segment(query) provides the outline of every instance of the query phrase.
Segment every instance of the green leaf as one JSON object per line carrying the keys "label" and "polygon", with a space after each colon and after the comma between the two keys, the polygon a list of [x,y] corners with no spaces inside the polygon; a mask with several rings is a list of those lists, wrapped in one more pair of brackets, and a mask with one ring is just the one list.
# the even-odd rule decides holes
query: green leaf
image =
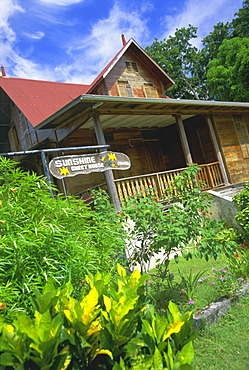
{"label": "green leaf", "polygon": [[16,359],[14,362],[14,357],[9,353],[5,352],[1,354],[0,355],[0,364],[3,366],[13,366],[17,364]]}
{"label": "green leaf", "polygon": [[20,313],[17,317],[17,321],[19,329],[22,333],[24,333],[35,342],[38,342],[38,334],[33,322],[31,318],[25,314],[24,313]]}
{"label": "green leaf", "polygon": [[168,309],[172,316],[174,321],[180,321],[181,316],[180,313],[180,312],[176,304],[171,301],[170,300],[168,307]]}
{"label": "green leaf", "polygon": [[163,360],[160,352],[156,346],[153,358],[153,363],[156,369],[163,369]]}
{"label": "green leaf", "polygon": [[188,363],[189,364],[193,361],[194,355],[194,349],[192,341],[188,343],[182,348],[182,349],[180,353],[180,362],[184,364],[184,363]]}

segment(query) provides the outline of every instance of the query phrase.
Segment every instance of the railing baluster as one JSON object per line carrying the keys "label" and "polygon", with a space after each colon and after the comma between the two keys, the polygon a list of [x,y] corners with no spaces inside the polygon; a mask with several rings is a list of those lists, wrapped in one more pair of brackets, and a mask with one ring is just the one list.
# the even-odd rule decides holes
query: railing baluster
{"label": "railing baluster", "polygon": [[[148,184],[151,183],[153,188],[155,192],[155,196],[160,200],[164,199],[165,192],[169,189],[173,194],[178,195],[174,186],[174,180],[176,176],[182,172],[186,168],[181,168],[181,169],[166,171],[139,176],[135,176],[127,178],[119,179],[115,179],[114,181],[117,185],[117,189],[121,202],[127,199],[129,195],[134,194],[139,194],[145,197],[146,195],[146,191],[152,187]],[[199,185],[201,185],[201,189],[204,190],[210,189],[219,186],[224,185],[224,182],[218,161],[210,164],[198,165],[201,169],[198,173],[197,177],[197,181]],[[91,191],[93,188],[97,189],[98,188],[106,189],[106,184],[100,184],[91,189],[87,189],[84,191],[76,194],[82,198],[91,197]],[[204,181],[205,185],[202,184]]]}
{"label": "railing baluster", "polygon": [[121,187],[121,183],[117,183],[117,189],[118,193],[121,203],[124,201],[124,198]]}

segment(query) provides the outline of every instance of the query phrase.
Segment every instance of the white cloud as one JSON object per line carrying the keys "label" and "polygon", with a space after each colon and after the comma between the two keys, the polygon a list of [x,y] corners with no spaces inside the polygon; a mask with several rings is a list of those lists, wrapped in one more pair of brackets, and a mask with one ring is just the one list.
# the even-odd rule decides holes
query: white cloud
{"label": "white cloud", "polygon": [[41,3],[43,3],[51,5],[63,6],[67,6],[82,2],[83,1],[85,0],[40,0]]}
{"label": "white cloud", "polygon": [[162,38],[166,38],[170,35],[173,35],[176,29],[177,28],[186,27],[190,24],[198,27],[198,39],[193,42],[196,46],[201,46],[201,39],[211,32],[213,30],[213,26],[219,22],[224,22],[231,21],[235,13],[243,2],[243,0],[232,1],[230,0],[211,0],[207,1],[191,0],[187,0],[183,8],[182,12],[177,15],[173,16],[165,16],[165,23],[166,31]]}
{"label": "white cloud", "polygon": [[36,33],[31,33],[23,32],[23,36],[24,35],[29,38],[31,39],[38,40],[42,39],[45,35],[45,33],[41,31],[37,31]]}
{"label": "white cloud", "polygon": [[[23,78],[35,78],[48,79],[53,77],[48,68],[43,71],[40,66],[31,61],[20,56],[20,52],[16,50],[16,44],[17,38],[13,28],[11,28],[9,21],[12,16],[16,15],[21,12],[23,13],[24,9],[14,0],[1,0],[0,25],[0,48],[1,52],[0,57],[0,64],[4,66],[6,71],[6,75],[10,75],[9,71],[11,70],[11,75],[17,76]],[[38,37],[43,37],[43,33],[41,31],[32,36]],[[30,37],[33,35],[28,35]]]}
{"label": "white cloud", "polygon": [[8,42],[12,42],[15,40],[16,36],[12,28],[10,27],[9,22],[9,18],[18,12],[24,12],[23,8],[14,0],[1,0],[0,22],[0,27],[1,31],[0,36],[0,46],[4,40]]}
{"label": "white cloud", "polygon": [[[16,35],[14,31],[11,27],[9,23],[10,17],[15,15],[15,14],[20,12],[24,12],[23,8],[14,0],[1,0],[0,25],[0,48],[1,52],[0,57],[0,64],[6,67],[14,65],[13,59],[15,58],[15,53],[13,49],[16,39]],[[5,70],[8,72],[8,69]]]}
{"label": "white cloud", "polygon": [[66,80],[70,80],[72,82],[82,82],[90,83],[96,76],[115,55],[122,48],[121,38],[121,34],[124,34],[127,40],[132,37],[137,41],[145,41],[149,34],[148,28],[141,12],[135,11],[130,12],[122,10],[119,4],[115,3],[107,18],[99,20],[92,28],[91,34],[83,40],[82,37],[70,41],[67,51],[71,56],[76,56],[74,61],[70,67],[66,66],[58,66],[56,72],[60,71]]}
{"label": "white cloud", "polygon": [[[53,70],[52,70],[47,66],[42,66],[30,60],[21,57],[16,53],[14,53],[13,58],[13,67],[14,75],[19,77],[17,78],[33,79],[42,80],[53,81],[55,77],[54,74]],[[8,74],[8,70],[6,70],[7,75]]]}
{"label": "white cloud", "polygon": [[[127,40],[132,37],[138,41],[145,41],[149,36],[149,31],[146,25],[146,21],[143,17],[143,12],[137,10],[129,11],[122,8],[120,3],[116,2],[110,11],[107,18],[99,20],[93,25],[89,35],[84,38],[77,33],[77,38],[67,37],[68,45],[64,41],[65,62],[58,64],[54,67],[50,67],[45,65],[41,66],[28,58],[23,57],[21,53],[17,50],[14,41],[2,42],[2,57],[0,61],[6,68],[6,74],[10,68],[12,75],[22,78],[28,78],[48,80],[54,80],[66,82],[90,84],[105,66],[122,47],[121,34],[124,34]],[[3,0],[8,1],[12,9],[12,14],[6,14],[5,25],[8,25],[8,18],[16,11],[23,11],[21,8],[14,4],[13,0]],[[37,40],[44,37],[44,32],[40,31],[34,33],[24,32],[25,36]],[[57,0],[57,4],[69,5],[72,0]],[[12,40],[15,40],[15,33],[9,26],[9,33],[12,34]],[[55,0],[42,0],[51,3],[55,3]],[[143,8],[148,9],[148,6]],[[39,13],[42,10],[38,9]]]}

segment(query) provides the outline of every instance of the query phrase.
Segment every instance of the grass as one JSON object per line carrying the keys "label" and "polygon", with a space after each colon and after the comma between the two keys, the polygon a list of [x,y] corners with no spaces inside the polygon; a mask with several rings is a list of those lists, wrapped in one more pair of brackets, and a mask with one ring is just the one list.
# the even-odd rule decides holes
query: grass
{"label": "grass", "polygon": [[[219,322],[212,326],[200,331],[194,343],[195,351],[195,355],[193,363],[193,370],[249,370],[249,322],[248,318],[249,298],[249,294],[241,299],[240,303],[236,303],[229,311]],[[221,269],[228,265],[225,258],[212,259],[208,261],[196,258],[187,261],[183,258],[179,258],[179,264],[172,260],[169,265],[169,273],[174,275],[173,283],[181,283],[181,278],[180,273],[183,275],[189,275],[190,269],[194,275],[201,271],[205,271],[204,276],[211,276],[200,283],[198,283],[194,292],[194,304],[188,304],[186,295],[183,290],[178,294],[174,292],[177,285],[173,284],[173,289],[170,290],[167,284],[168,278],[162,279],[155,277],[152,278],[151,290],[155,300],[155,304],[159,312],[163,312],[168,300],[173,300],[183,310],[191,310],[195,313],[217,299],[220,295],[216,285],[209,285],[214,279],[214,273],[212,269]],[[156,274],[158,270],[154,269],[152,273]]]}
{"label": "grass", "polygon": [[193,370],[249,370],[249,322],[248,318],[249,296],[247,295],[239,303],[235,304],[225,316],[217,323],[201,332],[200,333],[194,343],[195,351],[195,357],[193,363]]}
{"label": "grass", "polygon": [[[215,280],[213,268],[218,270],[224,268],[227,264],[226,258],[218,258],[217,260],[211,259],[208,262],[203,259],[194,258],[188,261],[181,257],[180,256],[178,264],[173,260],[170,261],[169,268],[169,273],[173,277],[170,283],[168,275],[164,278],[152,277],[151,294],[154,300],[155,305],[159,311],[164,310],[166,304],[170,299],[178,305],[181,310],[190,310],[196,313],[201,309],[205,307],[222,295],[218,289],[217,284],[217,277],[214,286],[209,284]],[[193,277],[202,271],[204,279],[202,283],[197,283],[195,289],[194,287],[192,296],[187,298],[187,286],[181,283],[182,280],[181,275],[185,277],[188,283],[190,276],[190,271]],[[154,269],[152,273],[156,274],[158,270]],[[190,298],[195,303],[188,303]]]}

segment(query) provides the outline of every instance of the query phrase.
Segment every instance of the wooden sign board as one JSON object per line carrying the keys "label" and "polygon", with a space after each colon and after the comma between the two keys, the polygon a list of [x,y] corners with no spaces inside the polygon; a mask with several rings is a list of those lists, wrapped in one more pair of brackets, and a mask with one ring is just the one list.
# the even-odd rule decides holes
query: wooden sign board
{"label": "wooden sign board", "polygon": [[101,172],[112,169],[123,170],[129,169],[131,164],[128,156],[122,153],[114,152],[105,152],[90,154],[78,155],[74,155],[58,157],[52,159],[49,164],[49,169],[52,175],[57,178],[60,179],[67,177],[72,177],[81,174],[88,174],[92,172]]}

